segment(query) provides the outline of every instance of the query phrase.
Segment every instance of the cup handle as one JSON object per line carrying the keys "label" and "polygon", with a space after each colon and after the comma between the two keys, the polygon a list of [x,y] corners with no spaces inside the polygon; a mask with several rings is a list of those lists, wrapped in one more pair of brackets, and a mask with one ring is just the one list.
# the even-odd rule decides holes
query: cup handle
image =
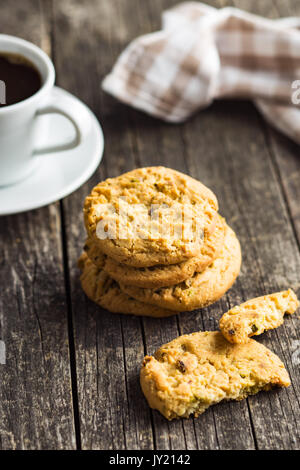
{"label": "cup handle", "polygon": [[35,148],[32,155],[40,155],[48,153],[58,152],[73,149],[79,145],[87,132],[87,128],[89,120],[86,117],[86,111],[79,101],[75,101],[73,95],[56,96],[54,87],[53,91],[44,106],[38,109],[35,116],[36,118],[48,114],[58,114],[63,116],[71,122],[75,130],[75,137],[71,141],[62,144]]}

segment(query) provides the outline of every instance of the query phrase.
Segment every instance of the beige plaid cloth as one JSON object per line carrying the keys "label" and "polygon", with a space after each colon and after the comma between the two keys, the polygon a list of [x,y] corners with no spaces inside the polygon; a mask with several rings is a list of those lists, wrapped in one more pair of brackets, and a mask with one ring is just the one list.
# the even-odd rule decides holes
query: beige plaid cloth
{"label": "beige plaid cloth", "polygon": [[277,20],[270,20],[233,8],[216,9],[198,2],[186,2],[162,13],[163,29],[136,39],[123,51],[110,74],[106,76],[102,84],[104,90],[124,102],[155,116],[171,122],[182,122],[198,110],[207,106],[216,98],[229,97],[241,97],[253,99],[264,116],[276,127],[300,144],[300,107],[296,107],[300,99],[300,30],[300,18],[285,18]]}

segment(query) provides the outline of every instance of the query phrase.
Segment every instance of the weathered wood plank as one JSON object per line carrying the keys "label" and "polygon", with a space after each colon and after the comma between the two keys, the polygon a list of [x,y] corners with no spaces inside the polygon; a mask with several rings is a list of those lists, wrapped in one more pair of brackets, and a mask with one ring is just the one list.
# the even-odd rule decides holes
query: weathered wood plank
{"label": "weathered wood plank", "polygon": [[[203,449],[232,448],[254,448],[254,441],[252,436],[250,420],[246,402],[235,407],[228,405],[222,405],[223,419],[221,426],[216,423],[215,410],[210,410],[198,420],[188,420],[182,421],[184,435],[181,436],[178,422],[167,423],[160,417],[158,413],[154,412],[154,422],[156,431],[155,435],[160,437],[158,448],[199,448]],[[142,166],[152,164],[162,164],[192,174],[187,163],[188,156],[186,149],[187,145],[180,132],[181,126],[176,126],[160,123],[139,113],[132,112],[132,119],[135,123],[136,141],[136,148],[140,155],[139,160]],[[157,342],[158,331],[163,330],[163,325],[158,329],[155,321],[147,320],[145,328],[146,342],[150,347],[150,354],[162,343],[170,340],[179,334],[189,333],[203,328],[212,329],[204,324],[201,319],[212,316],[209,308],[203,312],[193,312],[180,315],[177,320],[168,320],[173,322],[172,327],[168,326]],[[202,182],[207,183],[203,174],[201,170],[197,176]],[[170,6],[170,2],[163,2],[164,9]],[[200,168],[205,165],[206,161],[202,161]],[[239,418],[242,412],[243,419],[242,423]],[[233,443],[232,435],[236,436]],[[160,10],[157,15],[159,18]]]}
{"label": "weathered wood plank", "polygon": [[[264,132],[266,126],[257,115],[253,107],[248,104],[228,103],[220,104],[202,113],[182,127],[182,133],[187,163],[191,174],[202,180],[215,189],[221,203],[221,209],[237,229],[244,248],[244,261],[242,273],[239,280],[227,296],[229,303],[234,303],[262,292],[268,292],[291,285],[297,290],[299,286],[299,253],[282,193],[282,187],[277,177]],[[297,320],[295,316],[290,322],[286,322],[283,330],[265,335],[262,340],[281,355],[290,370],[294,385],[287,391],[265,395],[249,399],[250,411],[258,448],[294,448],[299,442],[299,406],[298,397],[299,376],[296,372],[297,367],[292,361],[293,343],[298,337],[296,332]],[[232,448],[234,435],[237,448],[245,443],[245,436],[242,431],[239,435],[240,410],[236,413],[231,427],[224,417],[224,410],[229,406],[238,409],[234,404],[214,408],[218,438],[221,448]],[[256,3],[243,1],[233,3],[239,7],[272,17],[278,17],[277,9],[273,2]],[[288,197],[293,217],[297,206],[297,194],[292,190],[294,198]],[[216,321],[210,321],[203,315],[203,327],[210,329],[217,326]],[[217,304],[209,309],[212,314],[219,312]],[[227,307],[223,299],[219,315]],[[220,7],[229,5],[233,2],[219,2]],[[290,8],[289,12],[280,11],[282,15],[292,13]],[[237,125],[239,130],[239,139],[236,138]],[[186,323],[181,315],[179,323]],[[183,330],[189,332],[189,327]]]}
{"label": "weathered wood plank", "polygon": [[[197,429],[196,442],[192,442],[195,438],[191,420],[182,422],[185,431],[190,436],[187,443],[180,433],[180,425],[176,422],[168,423],[155,412],[154,417],[155,428],[160,430],[154,434],[161,437],[157,448],[167,448],[168,444],[173,448],[184,448],[189,445],[198,445],[202,448],[226,448],[234,446],[238,448],[250,448],[254,446],[246,401],[236,407],[229,405],[222,406],[222,424],[218,432],[216,428],[216,424],[214,416],[216,410],[211,410],[194,422]],[[206,172],[207,159],[197,159],[197,169],[188,167],[190,146],[182,137],[180,131],[181,127],[159,123],[151,118],[132,112],[130,117],[135,123],[134,127],[136,134],[136,150],[139,154],[138,160],[141,166],[152,164],[163,164],[192,174],[215,189],[218,184],[222,187],[222,182],[217,180],[214,185],[209,177],[206,181]],[[151,354],[161,344],[174,338],[179,334],[188,333],[202,329],[209,329],[216,328],[216,324],[211,324],[210,320],[221,308],[217,305],[200,312],[195,312],[183,314],[176,319],[163,320],[161,324],[157,325],[158,321],[148,319],[144,321],[147,348]],[[244,415],[244,420],[241,424],[239,417],[240,412]],[[223,301],[223,310],[228,309],[228,304]],[[203,120],[197,117],[196,121],[202,126]],[[232,442],[232,434],[236,435],[235,443]],[[199,148],[202,144],[198,144],[194,148]],[[202,136],[198,129],[196,134]],[[191,124],[186,124],[186,129]],[[197,424],[201,419],[201,425]]]}
{"label": "weathered wood plank", "polygon": [[81,436],[83,449],[136,449],[143,448],[148,449],[153,447],[153,438],[150,411],[144,404],[138,381],[139,366],[144,355],[143,331],[140,319],[113,315],[100,309],[85,298],[78,281],[79,274],[76,264],[76,260],[81,251],[85,238],[82,216],[82,207],[84,198],[95,184],[103,178],[116,175],[137,166],[126,111],[124,107],[100,93],[100,82],[105,73],[109,71],[113,58],[120,52],[125,25],[120,21],[117,8],[109,2],[83,2],[70,1],[55,3],[54,14],[54,41],[55,61],[59,85],[74,93],[86,102],[100,119],[106,138],[105,158],[99,169],[90,181],[74,194],[64,201],[64,206],[70,275],[75,338]]}
{"label": "weathered wood plank", "polygon": [[[294,394],[289,389],[285,399],[278,396],[276,406],[270,401],[269,408],[264,411],[265,415],[272,413],[281,422],[283,428],[277,427],[273,433],[273,448],[284,447],[299,449],[300,436],[299,421],[299,392],[300,382],[298,357],[299,353],[299,321],[294,317],[292,322],[286,323],[286,330],[281,333],[276,331],[277,340],[274,345],[279,349],[290,372]],[[299,193],[300,169],[299,146],[277,132],[268,125],[264,125],[265,136],[268,143],[270,156],[274,164],[276,176],[281,187],[283,200],[286,204],[293,231],[297,241],[297,246],[285,253],[284,264],[289,273],[291,262],[295,255],[299,253],[300,242]],[[299,16],[300,10],[299,2],[291,0],[287,2],[279,1],[273,2],[266,2],[273,11],[272,16],[276,18],[282,16]],[[299,295],[300,282],[298,265],[297,269],[298,273],[295,277],[295,285]],[[255,421],[258,426],[260,422],[262,410],[259,409],[259,419]]]}
{"label": "weathered wood plank", "polygon": [[[238,281],[228,295],[230,304],[255,296],[291,286],[297,290],[299,286],[300,258],[291,226],[266,144],[263,132],[259,128],[259,119],[250,103],[228,103],[230,114],[222,103],[215,105],[203,114],[201,120],[197,118],[184,127],[183,133],[190,158],[190,172],[196,176],[204,175],[215,189],[220,201],[221,211],[236,230],[241,242],[243,253],[243,262],[242,271]],[[262,448],[289,448],[295,444],[294,438],[289,430],[292,426],[294,437],[299,430],[294,415],[299,412],[297,395],[294,388],[299,378],[292,372],[293,387],[285,391],[262,394],[249,399],[250,410],[258,446]],[[291,345],[288,340],[296,339],[297,318],[288,318],[283,327],[277,332],[270,332],[258,339],[280,355],[287,366],[291,370]],[[206,164],[200,163],[201,155],[205,155]],[[223,309],[215,310],[219,319]],[[287,419],[283,419],[283,401]],[[236,136],[237,125],[239,134],[238,140]],[[218,308],[218,304],[211,309]]]}
{"label": "weathered wood plank", "polygon": [[[0,449],[75,449],[75,435],[73,417],[68,341],[68,330],[61,243],[60,213],[58,203],[43,209],[8,217],[2,217],[0,221],[1,233],[1,260],[0,280],[1,284],[0,309],[0,339],[5,342],[7,356],[5,365],[0,365]],[[46,33],[45,23],[38,1],[26,0],[17,4],[13,1],[1,2],[0,28],[2,33],[17,35],[41,45],[49,44]]]}
{"label": "weathered wood plank", "polygon": [[[141,166],[154,165],[164,165],[186,172],[187,170],[183,157],[181,141],[178,138],[178,131],[176,127],[160,123],[153,119],[135,112],[128,112],[133,123],[133,129],[135,145],[135,150],[138,155],[137,160]],[[152,412],[155,431],[155,441],[157,449],[193,449],[198,448],[198,444],[193,420],[167,422],[158,412]],[[169,341],[181,334],[177,317],[162,320],[146,319],[143,320],[145,331],[146,350],[148,354],[152,354],[160,345]],[[204,448],[213,448],[217,446],[217,441],[214,431],[214,424],[212,419],[209,424],[206,422],[207,435]],[[143,406],[147,406],[145,402]]]}
{"label": "weathered wood plank", "polygon": [[[300,244],[300,208],[299,204],[300,198],[300,170],[299,145],[275,131],[268,126],[265,127],[266,134],[270,144],[270,152],[278,169],[278,175],[284,190],[284,195],[286,199],[299,244]],[[300,3],[294,0],[287,1],[289,2],[279,1],[276,2],[276,17],[285,16],[300,16]],[[299,77],[295,77],[297,80]]]}

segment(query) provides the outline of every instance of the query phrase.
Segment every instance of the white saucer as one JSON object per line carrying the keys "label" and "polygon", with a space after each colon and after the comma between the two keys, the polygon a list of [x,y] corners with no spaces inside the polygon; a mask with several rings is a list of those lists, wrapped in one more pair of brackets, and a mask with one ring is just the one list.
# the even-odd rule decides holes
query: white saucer
{"label": "white saucer", "polygon": [[[86,119],[90,121],[89,131],[77,148],[67,151],[37,156],[37,164],[32,174],[20,183],[0,188],[0,215],[13,214],[38,208],[47,205],[68,195],[74,191],[90,178],[100,163],[104,147],[104,140],[101,127],[97,119],[88,107],[72,95],[61,88],[55,87],[54,91],[58,97],[67,95],[71,99],[76,101],[82,108],[82,113],[86,114]],[[68,120],[58,115],[41,117],[48,128],[48,134],[55,137],[55,143],[61,143],[72,139],[74,130]],[[42,144],[49,144],[44,140]]]}

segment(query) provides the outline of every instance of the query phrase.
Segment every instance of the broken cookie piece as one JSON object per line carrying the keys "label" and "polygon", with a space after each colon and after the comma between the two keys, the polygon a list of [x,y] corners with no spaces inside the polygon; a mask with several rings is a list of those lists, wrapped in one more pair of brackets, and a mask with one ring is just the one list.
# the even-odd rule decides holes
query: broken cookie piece
{"label": "broken cookie piece", "polygon": [[202,413],[210,406],[225,400],[240,400],[261,390],[268,390],[275,386],[290,386],[290,381],[287,371],[279,358],[263,345],[251,339],[245,344],[232,344],[227,341],[220,332],[199,332],[182,336],[161,347],[153,356],[145,356],[141,370],[140,377],[142,390],[151,408],[159,410],[168,419],[187,417],[192,414],[196,417]]}
{"label": "broken cookie piece", "polygon": [[261,334],[266,330],[277,328],[283,323],[283,318],[285,313],[292,314],[295,312],[299,305],[297,297],[293,290],[288,290],[252,299],[238,306],[236,306],[224,314],[220,320],[219,325],[222,333],[227,340],[232,343],[246,343],[250,337]]}

